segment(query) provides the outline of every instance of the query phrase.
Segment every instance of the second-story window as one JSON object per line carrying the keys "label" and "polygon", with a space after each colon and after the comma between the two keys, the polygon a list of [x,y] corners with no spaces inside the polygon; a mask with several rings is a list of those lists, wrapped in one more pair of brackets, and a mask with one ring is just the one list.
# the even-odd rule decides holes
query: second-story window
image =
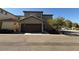
{"label": "second-story window", "polygon": [[3,10],[1,8],[0,13],[3,13]]}
{"label": "second-story window", "polygon": [[3,11],[2,14],[7,15],[7,12],[5,11]]}
{"label": "second-story window", "polygon": [[7,12],[5,12],[5,15],[7,15]]}
{"label": "second-story window", "polygon": [[17,18],[20,19],[20,17]]}

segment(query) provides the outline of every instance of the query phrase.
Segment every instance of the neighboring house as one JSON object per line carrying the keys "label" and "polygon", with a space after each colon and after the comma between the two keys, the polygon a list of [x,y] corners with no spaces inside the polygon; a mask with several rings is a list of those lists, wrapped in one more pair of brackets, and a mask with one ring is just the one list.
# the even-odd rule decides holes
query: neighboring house
{"label": "neighboring house", "polygon": [[10,18],[8,19],[0,20],[0,22],[2,22],[1,30],[2,29],[6,29],[15,31],[15,32],[19,30],[19,21],[15,19]]}
{"label": "neighboring house", "polygon": [[14,15],[9,12],[6,11],[2,9],[0,9],[0,29],[5,29],[14,30],[16,33],[16,31],[23,32],[32,32],[30,33],[35,32],[35,33],[38,32],[43,32],[47,29],[48,29],[49,26],[48,25],[47,21],[48,19],[52,19],[52,15],[50,14],[43,14],[43,12],[41,11],[22,11],[24,12],[24,16],[18,16]]}

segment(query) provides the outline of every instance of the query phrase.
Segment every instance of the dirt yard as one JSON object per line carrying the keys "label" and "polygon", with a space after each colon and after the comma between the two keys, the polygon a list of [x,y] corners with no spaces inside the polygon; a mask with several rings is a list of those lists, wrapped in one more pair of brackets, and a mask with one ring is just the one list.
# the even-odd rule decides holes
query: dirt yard
{"label": "dirt yard", "polygon": [[45,34],[24,34],[26,35],[22,34],[0,34],[0,50],[3,51],[65,51],[63,50],[68,51],[73,51],[73,50],[77,51],[78,50],[79,52],[79,36],[75,36],[63,35],[59,34],[59,35]]}

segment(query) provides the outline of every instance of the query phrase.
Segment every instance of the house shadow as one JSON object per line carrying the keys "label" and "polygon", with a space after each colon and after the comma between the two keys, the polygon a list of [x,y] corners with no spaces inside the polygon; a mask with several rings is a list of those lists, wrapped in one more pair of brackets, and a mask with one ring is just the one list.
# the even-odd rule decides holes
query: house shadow
{"label": "house shadow", "polygon": [[[79,32],[71,31],[58,31],[54,29],[50,30],[46,30],[46,32],[37,32],[36,33],[34,32],[30,34],[61,34],[71,36],[79,36]],[[15,32],[12,30],[8,30],[2,29],[4,30],[0,30],[0,34],[27,34],[24,32],[17,32],[19,31]],[[28,33],[28,32],[27,31],[27,33]]]}
{"label": "house shadow", "polygon": [[[1,29],[0,32],[0,34],[20,34],[31,33],[29,32],[17,32],[19,31],[14,32],[13,30]],[[36,33],[34,34],[38,33],[37,34],[41,33],[42,35],[42,32],[31,32],[32,34]]]}
{"label": "house shadow", "polygon": [[43,32],[17,32],[19,31],[15,32],[12,30],[8,30],[2,29],[1,31],[0,29],[0,34],[24,34],[28,33],[35,34],[60,34],[59,31],[52,29],[54,30],[47,30]]}
{"label": "house shadow", "polygon": [[4,29],[0,29],[0,34],[19,34],[19,32],[15,32],[12,30]]}

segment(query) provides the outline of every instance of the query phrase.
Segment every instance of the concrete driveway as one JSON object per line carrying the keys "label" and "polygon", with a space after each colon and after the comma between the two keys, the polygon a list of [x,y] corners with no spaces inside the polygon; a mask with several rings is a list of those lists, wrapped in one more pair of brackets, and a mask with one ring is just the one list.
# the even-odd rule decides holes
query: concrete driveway
{"label": "concrete driveway", "polygon": [[57,35],[49,34],[0,34],[0,50],[3,51],[65,51],[63,50],[67,51],[66,50],[70,51],[73,50],[71,51],[76,50],[74,51],[78,50],[79,52],[79,36],[75,36],[61,35],[62,34]]}

